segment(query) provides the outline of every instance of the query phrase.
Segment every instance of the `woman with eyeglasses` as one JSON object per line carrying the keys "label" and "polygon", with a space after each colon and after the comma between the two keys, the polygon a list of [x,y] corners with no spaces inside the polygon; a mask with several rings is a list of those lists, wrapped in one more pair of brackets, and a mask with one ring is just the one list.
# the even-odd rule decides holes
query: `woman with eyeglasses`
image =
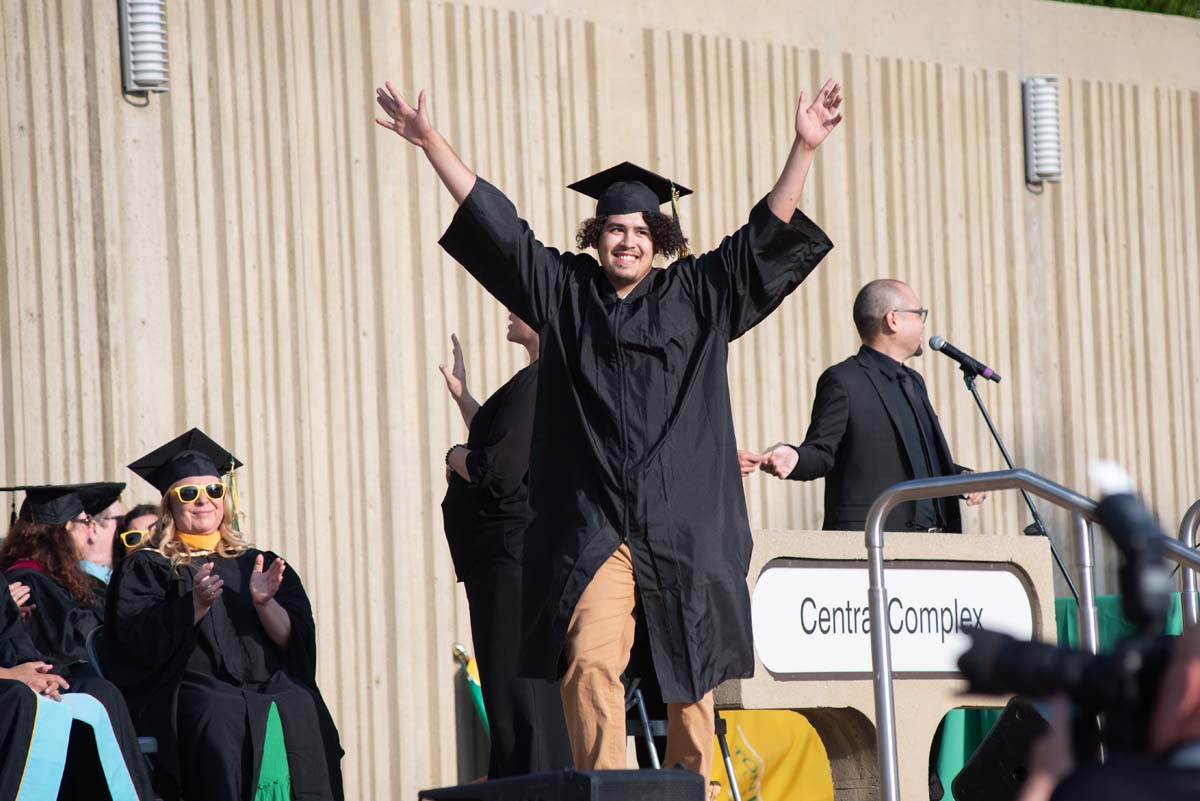
{"label": "woman with eyeglasses", "polygon": [[0,564],[8,581],[19,583],[29,589],[22,606],[32,610],[26,617],[26,627],[37,648],[51,660],[66,667],[76,674],[95,674],[88,664],[86,641],[89,632],[103,622],[106,584],[110,573],[101,565],[88,559],[96,553],[98,534],[93,512],[104,510],[115,503],[125,485],[121,483],[29,487],[21,511],[0,547]]}
{"label": "woman with eyeglasses", "polygon": [[[39,798],[42,791],[66,800],[104,797],[99,788],[106,787],[110,798],[152,801],[154,795],[128,707],[116,686],[101,678],[87,657],[86,638],[102,620],[103,583],[79,566],[95,527],[87,504],[98,510],[109,506],[125,485],[116,483],[106,490],[111,496],[91,495],[86,502],[75,486],[27,486],[25,500],[0,549],[0,564],[30,589],[28,608],[33,610],[24,623],[12,599],[0,596],[0,678],[18,679],[46,699],[62,702],[61,706],[46,707],[40,699],[35,714],[37,724],[28,747],[39,754],[36,760],[22,764],[16,776],[1,768],[0,788],[17,781],[24,797]],[[39,745],[38,737],[67,741],[67,750]],[[63,764],[60,787],[53,766]],[[72,728],[75,720],[89,725]]]}
{"label": "woman with eyeglasses", "polygon": [[129,465],[163,494],[158,521],[150,538],[118,564],[112,584],[105,634],[114,657],[109,675],[124,689],[141,727],[158,738],[163,780],[156,785],[163,797],[199,801],[238,801],[251,798],[342,799],[338,732],[316,685],[315,626],[309,601],[298,575],[276,554],[255,549],[235,524],[230,487],[221,477],[242,464],[196,428]]}

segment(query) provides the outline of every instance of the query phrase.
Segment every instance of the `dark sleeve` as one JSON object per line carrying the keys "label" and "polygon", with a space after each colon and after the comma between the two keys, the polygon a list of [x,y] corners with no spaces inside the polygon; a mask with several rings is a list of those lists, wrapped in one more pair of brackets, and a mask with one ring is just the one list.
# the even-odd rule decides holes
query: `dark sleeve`
{"label": "dark sleeve", "polygon": [[[291,625],[291,630],[285,654],[285,662],[290,675],[311,686],[315,686],[317,658],[315,624],[310,601],[303,586],[300,576],[289,561],[275,599],[288,614]],[[272,552],[264,552],[264,570],[268,569],[278,555]]]}
{"label": "dark sleeve", "polygon": [[26,662],[47,661],[36,647],[20,621],[18,608],[7,587],[8,581],[0,572],[0,579],[4,579],[0,588],[0,667],[9,668]]}
{"label": "dark sleeve", "polygon": [[87,659],[86,637],[91,630],[102,623],[102,614],[99,607],[82,607],[65,587],[61,586],[47,575],[35,570],[24,570],[12,580],[23,581],[30,589],[29,604],[37,606],[25,622],[26,629],[36,648],[52,663],[63,666]]}
{"label": "dark sleeve", "polygon": [[[805,278],[832,248],[832,243],[820,228],[799,211],[795,212],[790,222],[784,224],[769,208],[765,198],[752,209],[748,222],[732,235],[725,238],[716,249],[698,257],[690,269],[689,283],[698,311],[731,341],[740,336],[767,317]],[[679,263],[678,268],[689,270],[689,265]]]}
{"label": "dark sleeve", "polygon": [[140,682],[187,656],[195,642],[194,608],[190,589],[184,591],[181,582],[172,581],[173,570],[165,557],[146,551],[137,551],[119,563],[110,585],[106,613],[105,636],[114,658],[121,666],[119,683]]}
{"label": "dark sleeve", "polygon": [[465,463],[473,485],[497,498],[507,497],[515,493],[524,481],[528,469],[534,416],[536,381],[527,371],[517,375],[501,395],[497,392],[495,413],[488,418],[486,431],[478,432],[478,444],[475,430],[471,432],[472,447]]}
{"label": "dark sleeve", "polygon": [[540,330],[556,309],[563,292],[572,254],[564,254],[539,242],[506,196],[485,180],[477,178],[475,185],[458,209],[450,225],[439,242],[445,251],[467,269],[497,300],[536,330]]}
{"label": "dark sleeve", "polygon": [[831,369],[825,371],[818,380],[810,425],[804,441],[797,449],[799,459],[796,466],[787,478],[794,480],[812,480],[827,475],[833,467],[835,455],[846,429],[850,408],[850,398],[844,386]]}

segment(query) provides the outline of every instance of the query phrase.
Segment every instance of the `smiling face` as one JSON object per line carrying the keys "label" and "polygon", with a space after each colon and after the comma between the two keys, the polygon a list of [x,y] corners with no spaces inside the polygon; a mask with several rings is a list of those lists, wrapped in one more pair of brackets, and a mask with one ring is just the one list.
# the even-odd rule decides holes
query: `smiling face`
{"label": "smiling face", "polygon": [[167,495],[175,528],[178,532],[194,534],[207,534],[217,530],[224,518],[224,500],[213,501],[202,489],[198,494],[198,498],[194,502],[188,503],[181,502],[174,488],[183,485],[204,485],[222,482],[219,477],[208,475],[185,477],[174,483],[168,491]]}
{"label": "smiling face", "polygon": [[606,218],[597,243],[599,261],[609,280],[619,295],[623,296],[640,282],[651,271],[654,252],[654,245],[649,228],[641,212],[613,215]]}

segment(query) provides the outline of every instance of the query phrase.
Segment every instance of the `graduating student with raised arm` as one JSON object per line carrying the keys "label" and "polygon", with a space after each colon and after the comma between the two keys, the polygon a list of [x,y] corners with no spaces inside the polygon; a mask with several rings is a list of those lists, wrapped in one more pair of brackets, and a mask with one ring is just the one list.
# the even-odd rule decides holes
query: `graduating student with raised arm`
{"label": "graduating student with raised arm", "polygon": [[522,669],[527,675],[559,680],[575,765],[583,769],[624,767],[626,749],[622,673],[628,661],[639,607],[646,620],[654,668],[668,706],[669,728],[665,763],[709,775],[713,737],[712,689],[723,680],[753,674],[750,607],[746,583],[751,541],[735,446],[727,377],[728,344],[768,316],[833,247],[821,229],[796,208],[817,148],[840,121],[841,87],[829,80],[810,105],[801,93],[792,147],[773,190],[751,210],[748,222],[708,253],[681,258],[665,269],[652,269],[655,255],[675,256],[687,245],[677,222],[658,207],[690,190],[627,162],[571,186],[597,200],[596,216],[582,223],[577,238],[580,248],[595,248],[597,255],[557,251],[540,243],[503,193],[468,169],[431,123],[423,91],[414,109],[388,83],[376,96],[387,117],[377,122],[422,149],[459,207],[440,244],[494,296],[540,333],[541,353],[529,478],[530,519],[524,554]]}

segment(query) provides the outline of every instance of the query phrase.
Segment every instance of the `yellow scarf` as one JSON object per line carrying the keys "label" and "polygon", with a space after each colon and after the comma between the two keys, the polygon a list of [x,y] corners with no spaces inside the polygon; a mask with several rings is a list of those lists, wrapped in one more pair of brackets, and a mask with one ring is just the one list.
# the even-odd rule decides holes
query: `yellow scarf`
{"label": "yellow scarf", "polygon": [[177,532],[177,537],[192,550],[214,551],[220,541],[220,531],[216,531],[206,534],[200,534]]}

